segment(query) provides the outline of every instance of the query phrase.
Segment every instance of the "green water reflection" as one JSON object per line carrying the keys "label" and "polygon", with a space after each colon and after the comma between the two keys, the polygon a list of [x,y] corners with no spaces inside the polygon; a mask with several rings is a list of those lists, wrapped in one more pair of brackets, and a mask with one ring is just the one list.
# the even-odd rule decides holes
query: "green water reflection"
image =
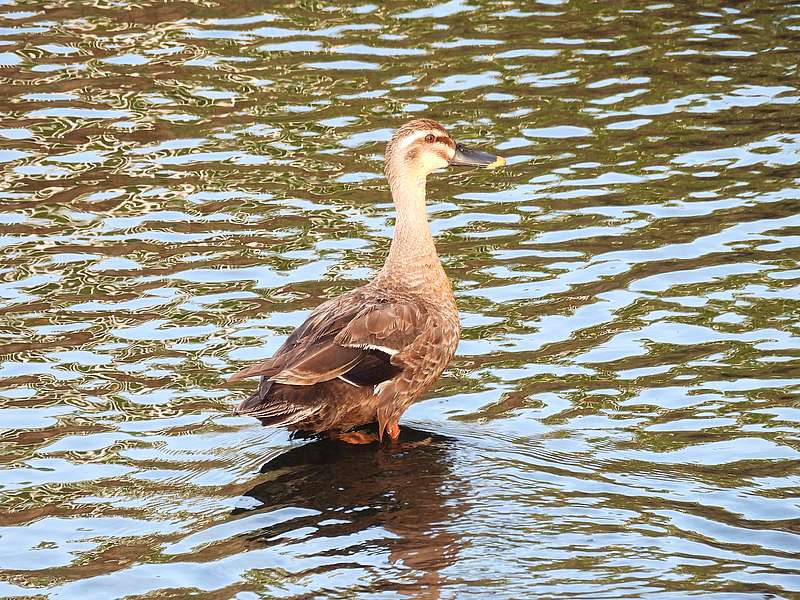
{"label": "green water reflection", "polygon": [[[10,0],[0,5],[0,414],[3,466],[0,472],[0,596],[66,598],[181,597],[481,598],[793,598],[800,594],[800,284],[798,75],[800,6],[783,2],[401,2],[58,2]],[[269,355],[317,303],[367,280],[387,254],[393,216],[380,161],[391,129],[420,114],[443,121],[459,140],[498,150],[510,163],[503,171],[442,174],[429,183],[431,224],[461,307],[464,335],[456,358],[438,386],[405,415],[407,440],[434,438],[429,446],[394,453],[297,442],[230,413],[250,384],[225,384],[236,368]]]}

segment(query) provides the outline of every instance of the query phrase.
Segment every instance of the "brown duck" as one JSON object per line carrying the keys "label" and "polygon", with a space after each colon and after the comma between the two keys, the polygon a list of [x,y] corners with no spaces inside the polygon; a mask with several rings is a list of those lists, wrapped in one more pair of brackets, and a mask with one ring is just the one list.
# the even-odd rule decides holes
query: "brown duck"
{"label": "brown duck", "polygon": [[441,125],[429,119],[415,119],[398,128],[388,144],[385,156],[385,169],[396,210],[396,227],[389,254],[381,271],[368,284],[320,304],[288,338],[272,358],[233,374],[230,381],[261,375],[257,391],[238,406],[237,412],[258,418],[266,426],[285,426],[295,433],[310,435],[326,434],[350,443],[376,442],[376,436],[352,429],[378,421],[378,440],[386,433],[393,441],[399,436],[398,418],[438,378],[453,356],[460,337],[459,317],[450,282],[441,265],[428,224],[426,210],[426,177],[435,170],[449,166],[484,166],[492,168],[506,164],[503,158],[456,144]]}

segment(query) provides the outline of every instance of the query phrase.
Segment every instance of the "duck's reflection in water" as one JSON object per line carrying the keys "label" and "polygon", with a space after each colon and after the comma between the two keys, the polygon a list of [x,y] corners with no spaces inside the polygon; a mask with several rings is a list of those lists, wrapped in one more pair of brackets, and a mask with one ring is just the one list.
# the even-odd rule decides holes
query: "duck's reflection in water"
{"label": "duck's reflection in water", "polygon": [[455,522],[462,505],[459,481],[454,481],[449,458],[450,439],[403,427],[401,434],[402,446],[396,449],[349,445],[325,440],[295,448],[264,465],[261,471],[271,477],[245,494],[264,504],[253,510],[272,511],[290,507],[307,511],[309,517],[250,533],[248,546],[259,545],[275,546],[302,539],[299,556],[304,562],[311,558],[311,568],[297,573],[292,583],[310,592],[352,592],[369,589],[400,592],[405,597],[438,598],[442,589],[455,583],[441,572],[455,561],[459,548],[458,537],[447,529],[447,524]]}

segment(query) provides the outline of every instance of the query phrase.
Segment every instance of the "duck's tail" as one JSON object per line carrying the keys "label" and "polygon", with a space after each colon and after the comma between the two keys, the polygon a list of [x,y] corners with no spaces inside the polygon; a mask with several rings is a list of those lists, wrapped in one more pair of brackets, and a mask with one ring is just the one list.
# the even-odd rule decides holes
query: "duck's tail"
{"label": "duck's tail", "polygon": [[236,414],[245,415],[259,419],[262,425],[271,427],[295,425],[302,422],[311,420],[321,407],[317,405],[301,404],[290,401],[285,394],[274,394],[273,386],[285,387],[272,381],[267,377],[262,377],[257,390],[249,397],[240,403],[235,410]]}

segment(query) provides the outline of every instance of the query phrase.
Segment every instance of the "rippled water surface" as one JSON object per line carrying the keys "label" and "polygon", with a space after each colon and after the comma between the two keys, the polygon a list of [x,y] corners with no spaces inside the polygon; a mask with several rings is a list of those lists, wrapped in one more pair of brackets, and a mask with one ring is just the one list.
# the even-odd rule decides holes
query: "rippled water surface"
{"label": "rippled water surface", "polygon": [[[415,3],[0,0],[0,424],[3,428],[0,479],[0,596],[59,598],[422,598],[800,598],[800,136],[800,4],[791,2],[461,1]],[[271,354],[314,305],[368,280],[387,252],[394,216],[380,162],[389,133],[406,119],[422,115],[442,120],[456,138],[506,155],[506,170],[440,174],[429,185],[431,224],[463,314],[464,339],[444,379],[403,417],[404,438],[432,443],[396,451],[296,441],[231,412],[253,383],[226,384],[233,371]]]}

